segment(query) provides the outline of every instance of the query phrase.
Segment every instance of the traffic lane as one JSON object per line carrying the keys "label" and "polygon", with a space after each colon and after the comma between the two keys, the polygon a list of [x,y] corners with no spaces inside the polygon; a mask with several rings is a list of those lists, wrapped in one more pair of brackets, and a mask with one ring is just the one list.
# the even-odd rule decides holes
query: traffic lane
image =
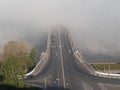
{"label": "traffic lane", "polygon": [[[83,85],[82,85],[80,77],[79,78],[75,71],[74,70],[73,66],[69,56],[68,55],[64,55],[67,56],[67,58],[66,57],[64,57],[64,70],[65,70],[65,80],[66,80],[66,87],[72,90],[84,90]],[[69,58],[68,57],[69,57]]]}
{"label": "traffic lane", "polygon": [[[48,74],[54,73],[56,71],[57,72],[58,69],[57,68],[56,65],[57,65],[56,59],[57,59],[57,55],[56,54],[57,54],[58,50],[57,48],[59,48],[57,47],[59,42],[58,42],[57,32],[54,32],[52,35],[53,38],[52,39],[55,39],[53,40],[52,45],[56,47],[53,47],[51,46],[51,49],[50,50],[51,53],[50,53],[50,57],[48,61],[50,62],[45,66],[45,69],[43,69],[43,72],[40,73],[38,76],[43,76],[44,75],[44,76]],[[55,35],[53,34],[56,33]],[[56,70],[54,70],[55,68]],[[55,67],[56,67],[56,68]]]}
{"label": "traffic lane", "polygon": [[[83,86],[82,79],[81,78],[83,77],[78,76],[73,66],[73,65],[72,61],[71,56],[67,55],[64,56],[67,56],[66,60],[67,66],[65,63],[66,68],[65,73],[66,71],[66,83],[70,89],[75,90],[85,90],[83,89],[87,90],[84,88],[87,88]],[[95,83],[97,82],[91,82],[91,81],[87,84],[86,82],[87,85],[92,86],[90,87],[94,90],[96,90],[97,87],[97,90],[101,90],[100,87]],[[69,58],[68,59],[68,57],[69,57]],[[68,60],[69,60],[69,61],[68,62]],[[69,67],[68,68],[68,66],[69,66]],[[67,76],[67,74],[68,74],[68,75]],[[97,86],[94,86],[95,85]]]}
{"label": "traffic lane", "polygon": [[[68,52],[71,51],[69,52],[73,53],[72,48],[71,42],[70,41],[69,34],[66,30],[61,32],[63,34],[60,34],[64,37],[63,41],[65,38],[65,43],[67,43],[67,48],[68,46],[67,50]],[[88,65],[87,67],[85,63],[80,63],[78,62],[82,68],[80,69],[83,70],[85,72],[90,73],[91,69],[89,67],[88,69]],[[74,58],[74,54],[71,54],[73,56]],[[67,32],[67,33],[66,34],[66,32]],[[79,61],[79,60],[78,59],[78,61]]]}
{"label": "traffic lane", "polygon": [[[80,73],[82,72],[83,76],[86,75],[87,77],[92,77],[93,79],[97,79],[97,80],[94,81],[99,81],[99,80],[108,83],[110,82],[110,83],[114,83],[114,84],[120,84],[120,80],[117,79],[106,79],[106,78],[101,78],[101,77],[93,76],[84,71],[83,67],[81,67],[81,65],[78,64],[78,62],[73,62],[73,65],[74,65],[76,71],[77,70]],[[64,43],[67,43],[67,45],[66,45],[67,47],[63,49],[66,50],[66,53],[69,49],[71,49],[70,41],[69,38],[67,34],[65,34],[65,32],[64,32],[62,37],[64,37],[63,41],[64,40],[63,45]],[[78,61],[78,60],[76,60],[76,59],[73,54],[70,53],[71,55],[70,56],[72,56],[71,58],[73,58],[72,60],[74,60],[74,61]],[[65,40],[65,39],[67,39]],[[67,47],[68,47],[68,48]],[[93,78],[94,77],[94,78]],[[98,78],[98,79],[97,78]],[[100,80],[101,79],[101,80]],[[105,81],[104,81],[105,80]]]}
{"label": "traffic lane", "polygon": [[[54,62],[54,59],[53,61],[55,54],[56,56],[56,50],[55,52],[56,48],[52,48],[52,46],[50,49],[51,53],[50,51],[50,56],[47,62],[44,66],[40,73],[38,75],[34,76],[34,78],[38,78],[43,77],[46,75],[46,76],[51,73],[53,73],[53,68],[54,64],[53,66]],[[53,44],[54,46],[58,46],[56,44],[58,43],[58,39],[56,35],[54,35],[54,32],[51,37],[54,37],[50,39],[54,39],[54,42],[50,43]],[[27,79],[30,80],[30,79],[31,78]],[[26,78],[25,80],[27,80]],[[56,33],[57,35],[57,32]]]}
{"label": "traffic lane", "polygon": [[[25,79],[24,78],[24,82],[28,82],[28,84],[31,84],[29,83],[38,85],[42,86],[42,83],[45,83],[44,77],[45,78],[51,75],[52,75],[53,71],[53,64],[54,64],[52,60],[53,58],[52,59],[47,62],[49,63],[47,63],[39,74],[35,76],[29,77]],[[48,78],[46,82],[48,82],[48,81],[52,79],[50,78],[52,77]],[[50,83],[49,82],[49,84],[50,84]]]}
{"label": "traffic lane", "polygon": [[71,46],[69,42],[68,44],[68,39],[66,37],[66,33],[65,36],[62,32],[61,37],[62,47],[63,53],[62,51],[63,56],[64,66],[65,73],[66,87],[72,90],[84,90],[84,88],[83,88],[81,80],[80,81],[79,77],[76,77],[76,75],[74,71],[73,66],[71,60],[72,62],[71,57],[71,56],[69,52],[68,52]]}
{"label": "traffic lane", "polygon": [[54,65],[52,78],[52,82],[53,86],[57,86],[55,87],[59,86],[57,87],[61,86],[59,84],[59,72],[58,74],[60,65],[58,64],[60,64],[58,59],[59,57],[59,55],[57,55],[53,56],[57,58],[54,58]]}
{"label": "traffic lane", "polygon": [[[71,55],[67,55],[68,54],[68,50],[70,50],[71,48],[70,40],[69,40],[68,35],[66,34],[61,37],[64,37],[64,39],[62,40],[63,41],[63,44],[65,44],[65,45],[62,45],[64,47],[63,50],[64,50],[64,52],[66,52],[66,54],[64,54],[65,55],[65,57],[68,57],[66,58],[67,62],[66,62],[68,65],[65,64],[66,67],[66,70],[65,71],[68,71],[66,73],[68,72],[68,75],[65,75],[70,77],[67,79],[67,84],[70,85],[68,87],[71,87],[73,90],[77,90],[78,89],[78,90],[81,89],[81,90],[84,90],[84,88],[81,82],[82,80],[80,80],[80,77],[77,76],[75,76],[74,68],[73,70],[72,63],[70,64],[71,61]],[[69,66],[69,68],[67,68],[67,66]],[[72,80],[69,80],[69,78]],[[64,39],[66,39],[64,40]],[[69,57],[69,58],[68,58]],[[68,60],[69,60],[69,61]],[[82,68],[81,68],[82,69]],[[73,74],[74,73],[74,74]],[[68,80],[69,80],[69,81]],[[68,82],[69,82],[69,83]]]}
{"label": "traffic lane", "polygon": [[68,87],[73,90],[83,90],[83,88],[80,80],[77,79],[79,78],[75,79],[76,77],[74,71],[73,73],[73,69],[71,61],[71,57],[68,52],[71,48],[71,46],[69,40],[66,38],[68,38],[68,34],[67,34],[64,32],[61,33],[61,37],[63,52],[63,57],[64,63],[65,75],[66,83],[67,87]]}
{"label": "traffic lane", "polygon": [[[65,44],[66,43],[66,48],[65,49],[66,49],[66,52],[69,52],[69,50],[72,57],[75,57],[72,50],[72,45],[71,45],[70,38],[69,38],[69,35],[65,33],[66,31],[63,32],[64,39],[63,39]],[[81,64],[80,63],[79,60],[77,60],[78,61],[77,63],[80,65],[81,68],[80,68],[83,72],[86,72],[89,73],[88,71],[90,70],[86,70],[85,65]],[[73,58],[74,61],[74,58]],[[65,40],[64,40],[65,39]],[[76,59],[76,58],[75,58]],[[88,68],[87,69],[88,69]]]}
{"label": "traffic lane", "polygon": [[[91,86],[92,89],[96,90],[97,87],[97,90],[101,90],[100,86],[97,84],[97,82],[94,82],[94,79],[92,80],[91,79],[90,80],[88,79],[86,80],[84,79],[84,80],[87,85]],[[77,83],[80,81],[80,84],[82,80],[77,81],[78,80],[78,78],[81,78],[79,77],[77,78],[77,80],[76,79],[77,82],[76,85],[81,85]],[[82,68],[80,67],[80,70],[79,71],[81,71],[82,70],[82,74],[84,70],[82,68],[84,68],[82,67]],[[63,49],[64,50],[68,51],[69,48],[68,48],[67,47]],[[64,44],[65,43],[70,40],[65,40]],[[67,44],[66,46],[70,47],[68,43]],[[67,57],[68,60],[68,56],[65,55]],[[91,75],[89,76],[90,79]],[[64,39],[66,39],[65,36]],[[84,73],[86,75],[87,73]],[[62,45],[63,48],[64,46]],[[74,64],[75,66],[77,65]],[[75,78],[72,80],[73,81]],[[74,84],[71,84],[74,85]],[[69,66],[70,66],[70,65]],[[80,66],[80,65],[79,66]],[[71,70],[71,69],[70,69]],[[70,71],[69,71],[70,72]],[[88,74],[89,75],[89,74]],[[74,77],[74,76],[73,77]],[[77,77],[77,76],[76,76]],[[87,80],[88,80],[88,81]],[[87,82],[86,82],[87,81]],[[69,87],[70,87],[70,86]]]}
{"label": "traffic lane", "polygon": [[[77,74],[75,69],[74,66],[73,62],[72,61],[74,60],[72,60],[70,55],[64,54],[65,55],[64,60],[65,76],[66,82],[67,87],[72,90],[84,90],[84,88],[87,88],[83,86],[82,81],[84,80],[80,79],[84,77],[81,77]],[[94,87],[93,86],[97,83],[95,82],[90,81],[90,83],[92,83],[90,86],[93,88],[95,88],[95,90],[97,89]],[[98,88],[101,88],[97,85],[95,86],[99,89],[96,90],[102,90]],[[83,73],[82,71],[81,73]]]}
{"label": "traffic lane", "polygon": [[[73,74],[73,75],[73,80],[77,81],[78,80],[78,83],[80,80],[80,84],[83,80],[85,82],[85,81],[90,82],[93,80],[91,79],[90,78],[91,81],[88,80],[90,79],[86,80],[88,79],[85,80],[86,77],[82,80],[83,77],[81,78],[80,77],[82,76],[79,76],[80,75],[80,73],[78,74],[77,74],[78,70],[77,72],[76,70],[75,74]],[[81,73],[84,77],[84,74],[83,75],[84,72]],[[72,71],[72,73],[74,73],[73,71],[75,71],[75,70]],[[72,77],[71,73],[70,76],[71,77]],[[83,85],[78,84],[81,86]],[[72,86],[75,88],[77,87]],[[77,90],[75,89],[74,89],[72,90]],[[73,59],[72,61],[74,61]],[[73,67],[72,65],[71,67]],[[85,74],[86,76],[86,72]],[[78,77],[79,78],[80,78],[79,80]],[[72,81],[71,79],[70,81]],[[75,64],[75,66],[76,66],[76,65]],[[77,66],[77,68],[78,68],[78,67]],[[78,76],[77,78],[77,76],[78,75]],[[75,78],[76,77],[76,80]],[[58,87],[57,86],[57,88],[58,88]]]}
{"label": "traffic lane", "polygon": [[60,53],[59,46],[59,42],[58,38],[59,39],[57,34],[55,34],[56,38],[55,40],[54,38],[54,42],[53,40],[55,46],[54,55],[52,57],[54,62],[53,67],[53,74],[51,80],[51,84],[52,82],[51,87],[59,87],[57,88],[64,86],[61,84],[63,84],[61,72],[62,72],[61,67],[61,63],[59,59],[60,59]]}
{"label": "traffic lane", "polygon": [[[37,71],[37,69],[35,70],[35,72],[38,72],[37,75],[40,75],[41,72],[42,71],[44,70],[45,73],[46,69],[44,70],[44,67],[47,65],[48,67],[50,64],[47,64],[48,62],[45,63],[45,65],[43,66],[42,70],[40,70],[40,72]],[[58,39],[55,37],[55,35],[50,36],[51,37],[51,41],[54,41],[53,39]],[[52,49],[51,49],[52,47],[49,47],[50,48],[50,52],[52,52]],[[54,42],[51,42],[51,44],[54,44]],[[38,66],[41,68],[41,65]],[[50,56],[51,56],[51,53],[50,53]],[[38,68],[38,70],[40,69]],[[43,54],[46,55],[46,54]],[[52,38],[52,37],[54,37]],[[57,41],[57,40],[56,40]],[[51,45],[50,46],[51,46]],[[45,52],[46,53],[46,52]],[[47,57],[47,56],[46,56]],[[48,61],[48,60],[47,60]],[[44,61],[43,62],[44,62]],[[49,70],[50,71],[50,70]],[[39,74],[38,74],[39,73]]]}
{"label": "traffic lane", "polygon": [[[52,85],[53,87],[57,87],[57,90],[61,89],[58,87],[63,87],[63,82],[62,77],[63,79],[62,74],[62,69],[61,60],[61,56],[60,47],[61,49],[60,44],[60,40],[57,40],[56,47],[56,53],[58,53],[54,56],[52,57],[56,57],[54,60],[55,64],[54,62],[54,67],[53,71],[54,71],[52,78]],[[60,38],[58,37],[57,37],[58,39]],[[57,36],[59,36],[58,34]],[[56,34],[55,33],[55,35],[56,35]]]}
{"label": "traffic lane", "polygon": [[[58,77],[55,76],[57,76],[56,73],[58,73],[57,70],[58,72],[57,63],[58,65],[57,60],[56,52],[58,52],[57,48],[59,48],[57,46],[59,45],[59,41],[58,38],[59,40],[57,33],[57,31],[55,35],[54,32],[51,37],[53,38],[51,38],[52,40],[51,46],[52,45],[57,47],[53,47],[49,48],[51,49],[50,57],[48,61],[42,70],[38,75],[34,76],[33,77],[28,79],[30,81],[31,78],[32,84],[35,84],[37,81],[37,84],[41,82],[46,83],[47,87],[48,85],[47,84],[49,81],[49,86],[53,86],[54,85],[54,81],[56,81],[53,79]],[[48,78],[47,77],[51,75],[53,75],[51,79],[51,77]],[[46,80],[45,82],[44,78],[47,78]],[[33,79],[34,77],[34,81]],[[53,77],[54,75],[54,78]]]}
{"label": "traffic lane", "polygon": [[[78,89],[79,90],[82,86],[81,80],[77,81],[78,79],[77,77],[75,81],[75,77],[77,76],[73,76],[73,80],[70,80],[71,84],[73,82],[75,82],[71,85],[74,89],[71,88],[71,90],[77,90]],[[70,85],[68,83],[65,84]],[[69,77],[72,78],[72,76]],[[83,90],[83,89],[84,88],[80,89]],[[69,71],[68,69],[67,71]],[[70,88],[70,86],[68,87]],[[66,55],[65,54],[65,56],[66,56]],[[67,55],[67,57],[68,57],[68,56]],[[67,74],[67,76],[68,76],[68,75]],[[68,80],[69,80],[69,79],[68,78]]]}
{"label": "traffic lane", "polygon": [[[100,83],[107,83],[120,85],[120,80],[118,79],[106,78],[92,75],[86,72],[85,73],[83,69],[82,68],[84,67],[81,67],[78,60],[77,61],[75,57],[70,57],[73,58],[74,62],[73,60],[73,65],[74,69],[79,76],[84,77],[81,79],[86,80],[87,78],[87,80],[96,82],[97,84],[97,82]],[[81,72],[82,72],[82,73],[81,74]]]}
{"label": "traffic lane", "polygon": [[[60,85],[57,83],[59,83],[57,79],[58,79],[58,73],[59,63],[57,58],[58,58],[57,54],[56,56],[54,51],[54,54],[52,58],[53,63],[54,62],[50,68],[52,67],[52,73],[50,73],[46,72],[49,74],[44,73],[46,74],[44,76],[43,74],[38,77],[35,78],[37,79],[40,79],[41,77],[41,80],[38,81],[38,80],[37,81],[37,82],[41,82],[41,81],[43,78],[43,83],[45,83],[44,77],[45,79],[46,77],[46,88],[51,87],[58,87],[59,89]],[[45,68],[49,70],[51,69],[47,68]],[[51,77],[48,77],[50,76],[51,74]],[[57,50],[56,48],[55,50]],[[52,55],[51,54],[51,56],[52,56]],[[47,76],[47,75],[48,75],[48,76]]]}
{"label": "traffic lane", "polygon": [[[52,78],[50,78],[51,82],[50,80],[51,84],[51,87],[55,86],[59,87],[62,85],[59,85],[63,83],[62,82],[60,79],[62,78],[60,76],[62,75],[58,75],[60,74],[58,73],[62,71],[59,71],[60,65],[58,58],[60,58],[59,55],[59,39],[57,33],[58,35],[58,32],[54,32],[52,36],[53,38],[52,37],[53,41],[52,43],[53,47],[51,47],[51,53],[52,51],[51,60],[53,61],[52,65],[48,65],[52,67],[49,67],[53,69],[51,69],[52,73]],[[48,66],[46,69],[49,70],[50,70]],[[46,73],[48,72],[47,70]],[[45,70],[43,71],[45,72]],[[49,72],[48,74],[50,74]],[[45,74],[45,75],[46,75],[47,74]]]}
{"label": "traffic lane", "polygon": [[[58,35],[57,37],[58,32],[56,31],[55,30],[53,34],[52,32],[51,38],[52,36],[51,40],[52,42],[51,43],[50,54],[50,58],[49,58],[47,63],[42,70],[37,76],[44,76],[48,74],[53,73],[54,63],[55,60],[53,60],[57,58],[55,57],[56,55],[57,50],[56,49],[57,47],[56,46],[58,45]],[[56,47],[52,47],[53,46],[54,46]],[[56,33],[56,34],[55,35],[55,33]]]}

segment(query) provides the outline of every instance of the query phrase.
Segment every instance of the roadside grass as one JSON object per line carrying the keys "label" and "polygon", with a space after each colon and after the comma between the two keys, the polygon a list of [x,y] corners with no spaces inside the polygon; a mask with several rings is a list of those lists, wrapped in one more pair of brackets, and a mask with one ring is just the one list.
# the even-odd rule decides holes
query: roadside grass
{"label": "roadside grass", "polygon": [[108,69],[113,70],[120,70],[120,64],[90,64],[97,70],[103,70],[101,71],[106,70],[110,70]]}

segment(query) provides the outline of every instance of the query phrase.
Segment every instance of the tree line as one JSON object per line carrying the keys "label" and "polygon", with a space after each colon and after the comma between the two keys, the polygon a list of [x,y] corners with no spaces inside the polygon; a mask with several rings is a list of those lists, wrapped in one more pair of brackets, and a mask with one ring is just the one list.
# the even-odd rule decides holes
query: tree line
{"label": "tree line", "polygon": [[24,84],[22,79],[24,78],[24,74],[31,70],[35,65],[34,60],[36,56],[37,50],[34,48],[30,50],[28,47],[28,46],[25,42],[19,41],[10,41],[4,45],[3,52],[3,56],[2,60],[3,59],[1,63],[0,64],[0,75],[4,76],[4,78],[1,82],[0,80],[0,84],[4,84],[11,85],[22,88],[23,87],[27,86]]}

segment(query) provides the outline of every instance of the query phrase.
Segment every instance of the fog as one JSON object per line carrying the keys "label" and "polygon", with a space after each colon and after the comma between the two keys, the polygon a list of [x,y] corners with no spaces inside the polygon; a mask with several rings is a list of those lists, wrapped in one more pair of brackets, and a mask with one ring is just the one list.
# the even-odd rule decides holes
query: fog
{"label": "fog", "polygon": [[120,54],[120,41],[119,43],[120,37],[120,9],[119,11],[120,5],[120,0],[0,0],[0,44],[1,48],[8,40],[22,40],[32,44],[33,43],[37,43],[39,39],[43,37],[43,33],[44,33],[51,29],[52,27],[61,25],[64,26],[69,29],[72,35],[75,47],[80,50],[86,50],[91,52],[92,53],[103,53],[116,54]]}

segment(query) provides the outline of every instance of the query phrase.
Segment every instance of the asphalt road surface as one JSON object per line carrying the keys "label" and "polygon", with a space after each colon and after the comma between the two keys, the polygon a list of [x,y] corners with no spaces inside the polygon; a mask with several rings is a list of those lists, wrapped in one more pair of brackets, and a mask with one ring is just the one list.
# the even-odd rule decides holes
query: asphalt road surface
{"label": "asphalt road surface", "polygon": [[40,87],[41,87],[45,90],[120,90],[120,80],[115,79],[103,78],[95,76],[90,75],[81,65],[74,55],[72,51],[72,47],[69,39],[67,30],[64,28],[56,28],[56,29],[52,31],[51,36],[51,50],[50,56],[47,62],[42,70],[38,75],[26,78],[24,81],[25,83]]}

